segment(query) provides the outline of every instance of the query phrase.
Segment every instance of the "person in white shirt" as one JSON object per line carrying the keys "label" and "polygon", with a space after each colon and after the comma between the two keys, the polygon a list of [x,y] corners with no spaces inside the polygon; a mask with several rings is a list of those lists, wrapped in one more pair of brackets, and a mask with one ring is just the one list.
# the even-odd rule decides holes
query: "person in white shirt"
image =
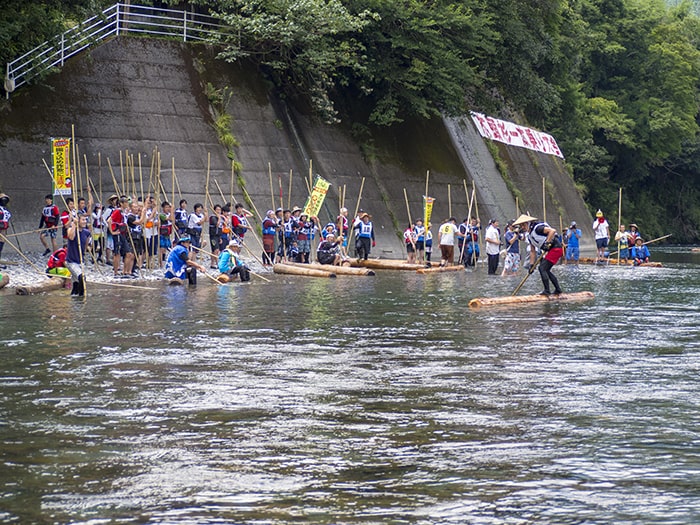
{"label": "person in white shirt", "polygon": [[456,234],[459,238],[461,235],[456,225],[456,218],[452,217],[441,225],[438,232],[438,241],[441,252],[441,260],[440,267],[451,266],[454,261],[454,250],[455,236]]}
{"label": "person in white shirt", "polygon": [[593,223],[592,227],[594,231],[597,249],[597,257],[596,262],[601,261],[605,259],[605,253],[609,240],[609,225],[604,216],[603,212],[599,209],[596,214],[596,219]]}
{"label": "person in white shirt", "polygon": [[501,243],[498,219],[491,219],[485,233],[486,251],[488,259],[488,275],[495,275],[497,271],[500,255],[500,247]]}

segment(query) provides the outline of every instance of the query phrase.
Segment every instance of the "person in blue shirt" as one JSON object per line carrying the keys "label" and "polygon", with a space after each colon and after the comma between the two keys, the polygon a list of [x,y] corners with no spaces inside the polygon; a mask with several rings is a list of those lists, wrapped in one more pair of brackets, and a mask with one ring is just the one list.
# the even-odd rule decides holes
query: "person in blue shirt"
{"label": "person in blue shirt", "polygon": [[566,245],[566,250],[565,263],[573,263],[577,264],[579,260],[579,254],[580,240],[582,233],[577,227],[576,221],[572,221],[569,228],[564,234],[564,242]]}
{"label": "person in blue shirt", "polygon": [[644,263],[648,263],[650,258],[650,254],[649,250],[647,246],[643,244],[643,239],[639,237],[635,241],[635,245],[631,251],[631,257],[634,261],[634,265],[637,266]]}
{"label": "person in blue shirt", "polygon": [[203,272],[207,272],[205,268],[189,257],[190,253],[191,240],[189,236],[184,235],[179,238],[175,247],[171,250],[166,263],[164,277],[167,279],[179,279],[183,281],[187,279],[189,284],[196,285],[196,270],[198,269]]}
{"label": "person in blue shirt", "polygon": [[220,254],[218,262],[218,267],[220,272],[230,277],[237,275],[239,275],[242,282],[246,282],[250,280],[250,271],[247,265],[240,259],[240,243],[234,239],[229,242],[227,248]]}

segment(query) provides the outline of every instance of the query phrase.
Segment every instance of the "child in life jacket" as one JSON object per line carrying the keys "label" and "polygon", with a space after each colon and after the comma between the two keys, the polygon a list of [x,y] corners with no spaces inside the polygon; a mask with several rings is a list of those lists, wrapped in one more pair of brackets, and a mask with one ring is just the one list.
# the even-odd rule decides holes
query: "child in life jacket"
{"label": "child in life jacket", "polygon": [[48,258],[46,272],[49,276],[54,275],[65,277],[70,277],[70,271],[65,266],[65,262],[67,254],[67,249],[63,247],[54,251]]}

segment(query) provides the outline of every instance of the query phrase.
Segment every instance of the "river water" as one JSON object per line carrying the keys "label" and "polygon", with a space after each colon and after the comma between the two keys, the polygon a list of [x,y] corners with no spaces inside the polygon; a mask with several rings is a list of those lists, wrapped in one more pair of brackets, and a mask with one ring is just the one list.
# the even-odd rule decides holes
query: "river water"
{"label": "river water", "polygon": [[[467,303],[472,297],[509,295],[521,278],[488,277],[483,266],[476,271],[422,276],[407,272],[385,272],[372,277],[325,279],[273,276],[270,285],[260,280],[217,287],[202,278],[197,289],[156,285],[157,291],[91,287],[85,302],[60,295],[0,296],[1,416],[0,521],[11,523],[159,523],[178,524],[271,523],[417,523],[521,524],[700,523],[700,358],[700,255],[670,251],[653,254],[665,261],[665,268],[555,267],[566,291],[592,290],[596,296],[592,301],[468,310]],[[541,286],[535,273],[520,293],[537,293]]]}

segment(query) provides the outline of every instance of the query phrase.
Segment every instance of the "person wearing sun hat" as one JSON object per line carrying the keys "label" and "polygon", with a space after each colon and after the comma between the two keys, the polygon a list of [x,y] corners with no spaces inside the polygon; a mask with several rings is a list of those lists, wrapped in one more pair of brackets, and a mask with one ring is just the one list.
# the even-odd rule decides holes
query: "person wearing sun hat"
{"label": "person wearing sun hat", "polygon": [[550,281],[554,286],[553,294],[561,294],[562,292],[558,280],[551,270],[554,265],[560,260],[563,254],[562,242],[560,237],[555,229],[545,222],[540,222],[534,217],[523,214],[513,222],[513,226],[521,225],[525,233],[527,233],[530,246],[530,266],[534,265],[537,259],[537,250],[541,250],[544,252],[540,258],[539,271],[544,288],[540,295],[550,295],[552,292],[550,288]]}
{"label": "person wearing sun hat", "polygon": [[597,262],[605,259],[605,252],[608,245],[610,235],[609,234],[609,224],[605,218],[603,212],[599,209],[596,213],[596,219],[594,220],[592,228],[594,229],[597,251]]}
{"label": "person wearing sun hat", "polygon": [[355,247],[358,258],[367,260],[370,253],[371,247],[376,246],[373,224],[371,221],[371,216],[365,212],[361,212],[352,225],[355,232],[356,240]]}

